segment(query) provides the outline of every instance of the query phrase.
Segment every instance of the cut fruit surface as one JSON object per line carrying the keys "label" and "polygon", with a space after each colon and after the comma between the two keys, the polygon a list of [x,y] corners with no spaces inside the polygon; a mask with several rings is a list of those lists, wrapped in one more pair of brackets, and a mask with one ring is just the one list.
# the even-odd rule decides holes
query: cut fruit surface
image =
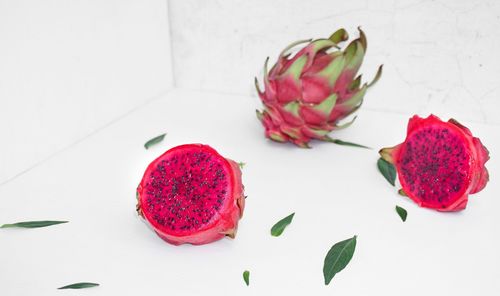
{"label": "cut fruit surface", "polygon": [[442,211],[455,211],[465,209],[469,193],[475,193],[483,188],[488,180],[488,172],[484,165],[489,158],[487,149],[483,146],[478,138],[474,138],[469,130],[455,120],[444,122],[434,115],[431,115],[425,119],[415,116],[409,120],[406,141],[392,148],[385,148],[380,151],[381,157],[393,164],[396,168],[403,192],[418,204],[423,207],[433,208]]}
{"label": "cut fruit surface", "polygon": [[149,165],[137,190],[138,201],[137,210],[157,233],[161,237],[168,242],[174,244],[188,243],[195,244],[204,244],[228,236],[235,237],[238,221],[242,216],[244,204],[243,186],[241,180],[241,172],[237,163],[223,157],[212,148],[206,145],[198,144],[187,144],[170,149]]}

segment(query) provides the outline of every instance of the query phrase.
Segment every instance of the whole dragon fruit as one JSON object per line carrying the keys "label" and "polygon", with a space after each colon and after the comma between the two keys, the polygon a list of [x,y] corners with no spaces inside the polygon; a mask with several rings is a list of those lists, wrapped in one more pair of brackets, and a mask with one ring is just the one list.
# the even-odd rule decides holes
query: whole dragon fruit
{"label": "whole dragon fruit", "polygon": [[[367,41],[364,33],[359,29],[360,37],[349,44],[342,52],[337,45],[348,39],[347,33],[343,28],[334,33],[327,39],[309,40],[296,42],[285,48],[270,71],[267,70],[268,58],[264,67],[264,82],[265,90],[261,91],[256,77],[256,88],[264,106],[264,111],[257,110],[257,116],[264,126],[266,137],[279,142],[291,142],[301,147],[309,147],[308,144],[311,139],[336,142],[328,136],[329,132],[349,126],[354,120],[342,125],[338,122],[350,115],[360,107],[367,89],[377,81],[381,75],[382,66],[380,66],[374,80],[369,84],[361,84],[361,75],[355,77],[362,63],[367,47]],[[302,43],[308,43],[291,58],[288,50]]]}
{"label": "whole dragon fruit", "polygon": [[421,118],[415,115],[409,120],[406,139],[403,143],[394,147],[381,149],[380,154],[382,158],[395,166],[402,188],[403,194],[408,196],[420,206],[435,209],[439,211],[457,211],[465,209],[468,201],[468,195],[481,191],[489,180],[489,174],[484,165],[489,158],[489,153],[478,138],[472,136],[470,130],[453,119],[446,122],[441,121],[438,117],[431,115],[426,118]]}
{"label": "whole dragon fruit", "polygon": [[155,160],[148,166],[140,184],[137,189],[137,211],[152,227],[160,237],[169,243],[176,245],[187,243],[198,245],[209,243],[227,236],[234,238],[236,233],[239,220],[242,216],[245,202],[241,177],[241,171],[237,163],[223,157],[212,148],[206,145],[198,144],[188,144],[175,147],[169,150]]}

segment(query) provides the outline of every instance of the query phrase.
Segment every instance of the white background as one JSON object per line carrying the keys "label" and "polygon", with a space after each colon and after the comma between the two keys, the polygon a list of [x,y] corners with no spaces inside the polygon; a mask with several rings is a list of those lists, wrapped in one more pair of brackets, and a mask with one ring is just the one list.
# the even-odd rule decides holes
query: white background
{"label": "white background", "polygon": [[[24,220],[67,219],[70,223],[38,230],[0,230],[0,295],[130,295],[160,293],[191,295],[265,295],[269,294],[360,295],[420,295],[424,294],[461,295],[497,295],[500,291],[498,190],[497,176],[500,170],[496,155],[500,146],[499,95],[500,6],[494,1],[167,1],[0,1],[0,152],[0,224]],[[362,71],[366,80],[373,76],[377,65],[385,64],[383,78],[368,94],[356,124],[336,136],[376,148],[370,151],[314,142],[311,151],[267,141],[253,111],[261,105],[253,92],[253,76],[260,76],[265,56],[275,57],[283,47],[294,40],[325,36],[343,25],[354,38],[359,24],[368,36],[369,48]],[[147,164],[169,147],[188,142],[208,143],[226,156],[247,163],[243,173],[248,196],[247,208],[236,240],[226,239],[210,245],[172,247],[159,239],[134,215],[135,189]],[[471,197],[468,209],[460,213],[444,214],[422,209],[398,195],[376,171],[377,149],[402,141],[408,117],[416,113],[426,115],[431,112],[446,118],[453,116],[469,126],[491,151],[492,159],[487,163],[492,179],[484,191]],[[333,243],[358,234],[358,246],[352,262],[325,287],[321,273],[324,256]],[[295,210],[294,222],[279,239],[268,235],[272,224]],[[79,281],[101,282],[102,287],[81,291],[56,291],[57,287]],[[148,152],[141,147],[147,139],[167,131],[167,140]],[[393,209],[397,203],[409,210],[408,222],[402,223]],[[244,269],[251,270],[251,287],[245,287],[241,275]]]}
{"label": "white background", "polygon": [[167,4],[162,0],[132,1],[106,1],[98,0],[88,1],[62,0],[40,1],[27,0],[13,1],[0,0],[0,133],[2,140],[0,159],[0,184],[12,178],[104,126],[171,88],[172,82]]}

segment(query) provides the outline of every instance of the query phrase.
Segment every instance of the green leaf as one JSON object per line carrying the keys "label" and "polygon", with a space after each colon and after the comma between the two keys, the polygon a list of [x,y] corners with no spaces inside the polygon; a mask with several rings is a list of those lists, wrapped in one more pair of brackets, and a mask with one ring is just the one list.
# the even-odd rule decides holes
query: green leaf
{"label": "green leaf", "polygon": [[273,140],[279,142],[285,142],[286,140],[282,135],[276,132],[270,132],[269,137]]}
{"label": "green leaf", "polygon": [[354,143],[345,141],[338,139],[334,139],[328,136],[325,136],[325,141],[340,145],[347,146],[357,147],[361,148],[372,149],[372,148],[359,144]]}
{"label": "green leaf", "polygon": [[353,90],[359,88],[361,84],[361,79],[362,75],[360,75],[352,82],[351,83],[348,88],[350,89],[348,90]]}
{"label": "green leaf", "polygon": [[11,224],[5,224],[1,226],[0,227],[1,228],[38,228],[65,223],[68,223],[68,221],[52,221],[48,220],[46,221],[33,221],[19,222]]}
{"label": "green leaf", "polygon": [[337,95],[334,93],[328,97],[323,101],[319,104],[315,105],[313,108],[318,111],[321,112],[327,116],[330,114],[335,106],[335,104],[337,100]]}
{"label": "green leaf", "polygon": [[249,282],[250,272],[247,270],[246,269],[243,273],[243,278],[247,286],[249,286]]}
{"label": "green leaf", "polygon": [[259,110],[256,110],[256,115],[259,121],[262,121],[263,117],[263,113]]}
{"label": "green leaf", "polygon": [[365,83],[360,89],[356,90],[356,92],[347,100],[337,105],[340,107],[348,109],[353,109],[361,105],[364,97],[368,88],[367,84]]}
{"label": "green leaf", "polygon": [[293,79],[297,81],[299,78],[306,64],[308,59],[308,55],[303,55],[295,60],[289,67],[289,68],[281,75],[286,76],[290,75]]}
{"label": "green leaf", "polygon": [[381,158],[377,161],[377,166],[379,170],[388,182],[393,186],[395,186],[396,172],[395,168],[392,164]]}
{"label": "green leaf", "polygon": [[300,105],[299,102],[295,101],[292,101],[284,106],[284,109],[289,112],[293,114],[295,117],[299,117],[299,109]]}
{"label": "green leaf", "polygon": [[59,289],[78,289],[89,288],[98,286],[100,285],[96,283],[84,282],[79,282],[81,283],[77,283],[68,285],[58,288]]}
{"label": "green leaf", "polygon": [[352,125],[357,118],[357,116],[354,116],[352,120],[348,122],[344,123],[340,125],[336,125],[335,128],[335,130],[339,130],[344,129]]}
{"label": "green leaf", "polygon": [[329,38],[332,41],[337,44],[341,42],[346,41],[348,38],[348,34],[347,32],[343,27],[332,34]]}
{"label": "green leaf", "polygon": [[342,55],[338,55],[341,53],[339,52],[334,52],[330,54],[333,58],[334,57],[332,61],[324,68],[317,74],[324,77],[328,80],[330,86],[333,87],[345,66],[345,57]]}
{"label": "green leaf", "polygon": [[396,208],[396,211],[404,223],[406,221],[407,215],[407,211],[403,208],[399,206],[396,205],[395,210]]}
{"label": "green leaf", "polygon": [[383,70],[383,65],[380,65],[374,78],[367,86],[368,88],[374,85],[380,78],[382,74]]}
{"label": "green leaf", "polygon": [[238,167],[239,165],[240,169],[243,169],[246,164],[247,163],[242,162],[238,162]]}
{"label": "green leaf", "polygon": [[293,218],[295,213],[293,213],[288,216],[282,219],[275,224],[271,229],[271,235],[277,237],[281,235],[286,227],[292,222]]}
{"label": "green leaf", "polygon": [[144,145],[145,149],[149,149],[150,147],[159,143],[163,141],[163,140],[166,135],[166,133],[164,133],[147,141]]}
{"label": "green leaf", "polygon": [[328,285],[336,274],[344,269],[348,264],[352,258],[355,250],[357,236],[353,237],[345,240],[334,244],[325,257],[323,271],[325,281],[325,285]]}

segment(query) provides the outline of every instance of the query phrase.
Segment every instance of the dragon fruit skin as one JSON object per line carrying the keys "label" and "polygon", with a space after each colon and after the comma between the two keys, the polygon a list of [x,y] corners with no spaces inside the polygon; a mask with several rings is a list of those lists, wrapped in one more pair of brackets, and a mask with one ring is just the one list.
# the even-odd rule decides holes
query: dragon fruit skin
{"label": "dragon fruit skin", "polygon": [[468,195],[481,191],[487,184],[489,177],[485,164],[489,158],[489,153],[478,138],[474,137],[470,130],[454,119],[444,122],[434,115],[424,118],[415,115],[409,120],[406,139],[403,143],[390,148],[381,149],[380,154],[382,158],[395,165],[403,192],[421,207],[431,208],[440,211],[459,211],[465,209],[468,201]]}
{"label": "dragon fruit skin", "polygon": [[220,239],[226,236],[234,238],[236,234],[238,222],[242,218],[245,203],[240,166],[232,160],[224,158],[209,146],[200,144],[187,144],[175,147],[169,150],[152,162],[145,171],[143,178],[137,189],[137,205],[136,210],[162,239],[171,244],[178,245],[187,243],[195,245],[206,244]]}
{"label": "dragon fruit skin", "polygon": [[[355,119],[340,126],[339,121],[350,115],[360,107],[367,89],[380,78],[382,70],[380,66],[375,78],[370,84],[361,84],[361,75],[356,75],[362,63],[367,47],[367,41],[364,33],[359,29],[360,37],[349,44],[344,51],[339,50],[338,44],[348,39],[347,31],[340,29],[331,35],[329,39],[323,39],[300,41],[292,44],[281,53],[276,63],[268,73],[267,66],[269,60],[266,60],[264,71],[264,81],[265,91],[261,90],[255,78],[256,89],[264,105],[264,111],[257,110],[257,116],[265,128],[265,136],[277,142],[291,142],[301,147],[307,147],[311,139],[329,141],[328,132],[348,127]],[[301,43],[308,43],[290,59],[290,49]],[[334,47],[338,50],[331,51]]]}

